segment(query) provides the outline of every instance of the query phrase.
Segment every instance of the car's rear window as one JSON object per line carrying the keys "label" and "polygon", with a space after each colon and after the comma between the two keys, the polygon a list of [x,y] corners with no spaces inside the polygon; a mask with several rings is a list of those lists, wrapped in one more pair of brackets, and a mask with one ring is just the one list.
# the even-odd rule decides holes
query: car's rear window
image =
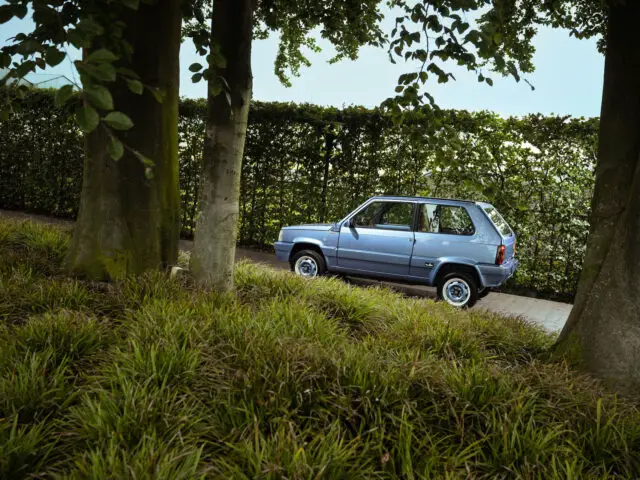
{"label": "car's rear window", "polygon": [[500,233],[504,236],[509,236],[513,234],[512,230],[508,224],[494,206],[485,206],[484,209],[488,216]]}

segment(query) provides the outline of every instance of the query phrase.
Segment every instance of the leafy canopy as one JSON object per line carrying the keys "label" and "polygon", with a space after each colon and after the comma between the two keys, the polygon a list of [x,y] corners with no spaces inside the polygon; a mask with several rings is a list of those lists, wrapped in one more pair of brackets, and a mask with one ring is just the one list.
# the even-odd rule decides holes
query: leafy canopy
{"label": "leafy canopy", "polygon": [[420,94],[423,85],[431,78],[443,84],[455,78],[450,69],[451,64],[457,64],[477,74],[478,81],[493,85],[491,73],[512,77],[517,81],[534,70],[533,55],[535,51],[532,41],[539,26],[546,26],[569,29],[570,33],[578,38],[600,37],[599,49],[604,52],[604,37],[607,7],[605,0],[390,0],[389,5],[399,12],[392,32],[389,47],[389,59],[395,63],[398,59],[410,60],[419,67],[399,77],[396,93],[402,94],[385,104],[398,111],[403,107],[415,106],[426,98],[433,104],[435,100],[427,93]]}
{"label": "leafy canopy", "polygon": [[[290,85],[290,76],[298,76],[302,67],[310,64],[304,50],[318,51],[314,36],[317,32],[335,47],[337,53],[331,61],[356,58],[362,46],[388,47],[391,62],[408,61],[408,72],[399,77],[395,97],[384,103],[397,114],[426,100],[435,101],[423,87],[430,78],[444,83],[455,78],[449,66],[456,64],[476,73],[479,82],[493,85],[492,72],[518,80],[534,69],[532,40],[539,26],[565,28],[578,38],[600,36],[599,48],[603,50],[607,8],[605,0],[386,0],[255,0],[255,22],[254,38],[260,39],[275,34],[279,35],[280,43],[275,62],[275,72],[285,85]],[[8,73],[0,80],[1,85],[62,62],[66,58],[68,46],[87,49],[93,53],[74,62],[80,76],[80,96],[74,97],[70,87],[61,87],[57,99],[60,104],[72,100],[77,102],[76,119],[82,129],[88,133],[99,127],[123,129],[133,125],[119,113],[117,122],[105,120],[115,109],[109,89],[119,79],[125,80],[132,93],[141,94],[147,88],[161,101],[163,93],[151,85],[143,85],[131,64],[132,46],[126,39],[124,16],[139,8],[140,0],[8,0],[0,9],[0,25],[14,18],[22,19],[30,13],[35,25],[32,31],[18,34],[0,49],[0,68]],[[205,67],[198,62],[190,66],[194,81],[218,79],[211,83],[215,94],[228,88],[223,76],[225,62],[216,46],[210,44],[211,0],[190,0],[184,2],[184,36],[192,39],[199,53],[206,57]],[[391,32],[384,32],[382,8],[385,4],[396,15],[395,26]],[[6,116],[14,106],[6,94],[0,105],[0,115]],[[122,146],[115,144],[111,150],[115,159],[119,158]]]}

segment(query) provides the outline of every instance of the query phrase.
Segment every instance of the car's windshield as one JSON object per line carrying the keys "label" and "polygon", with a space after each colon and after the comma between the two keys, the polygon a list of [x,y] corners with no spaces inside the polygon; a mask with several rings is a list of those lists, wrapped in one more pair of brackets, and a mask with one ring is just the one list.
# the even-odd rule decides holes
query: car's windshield
{"label": "car's windshield", "polygon": [[483,208],[489,217],[500,233],[504,236],[509,236],[513,234],[512,230],[508,224],[494,206],[484,206]]}

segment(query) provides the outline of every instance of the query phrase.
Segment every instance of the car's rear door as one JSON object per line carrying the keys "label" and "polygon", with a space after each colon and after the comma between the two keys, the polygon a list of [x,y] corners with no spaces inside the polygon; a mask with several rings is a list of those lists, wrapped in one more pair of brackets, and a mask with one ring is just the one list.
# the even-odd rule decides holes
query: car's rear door
{"label": "car's rear door", "polygon": [[484,247],[475,241],[475,227],[467,209],[463,206],[444,204],[435,200],[419,204],[417,216],[418,220],[415,236],[415,244],[411,261],[410,276],[423,278],[429,282],[433,282],[433,274],[437,271],[438,265],[445,258],[461,259],[468,258],[473,259],[478,257],[478,249],[482,250]]}
{"label": "car's rear door", "polygon": [[383,275],[408,275],[414,240],[414,220],[415,202],[407,201],[398,201],[376,200],[367,205],[352,217],[353,221],[344,222],[341,228],[338,247],[338,267],[355,272],[364,272]]}

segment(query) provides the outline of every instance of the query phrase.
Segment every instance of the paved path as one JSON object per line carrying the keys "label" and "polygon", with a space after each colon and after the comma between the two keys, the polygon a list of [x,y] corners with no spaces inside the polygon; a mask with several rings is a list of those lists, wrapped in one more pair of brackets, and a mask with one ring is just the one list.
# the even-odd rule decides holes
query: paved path
{"label": "paved path", "polygon": [[[479,301],[473,309],[484,310],[514,316],[520,316],[530,321],[541,325],[550,332],[557,332],[561,330],[570,312],[572,305],[558,302],[493,292]],[[388,282],[381,282],[364,279],[348,278],[349,282],[359,285],[368,285],[383,284],[406,295],[435,298],[435,288],[419,286],[410,286]],[[275,268],[288,269],[288,265],[277,261],[274,254],[242,248],[238,248],[236,252],[236,260],[245,259],[266,264]],[[70,225],[74,222],[38,215],[26,214],[19,212],[0,210],[0,218],[5,217],[24,219],[29,219],[43,222]],[[184,250],[191,250],[193,242],[186,240],[180,240],[180,248]]]}

